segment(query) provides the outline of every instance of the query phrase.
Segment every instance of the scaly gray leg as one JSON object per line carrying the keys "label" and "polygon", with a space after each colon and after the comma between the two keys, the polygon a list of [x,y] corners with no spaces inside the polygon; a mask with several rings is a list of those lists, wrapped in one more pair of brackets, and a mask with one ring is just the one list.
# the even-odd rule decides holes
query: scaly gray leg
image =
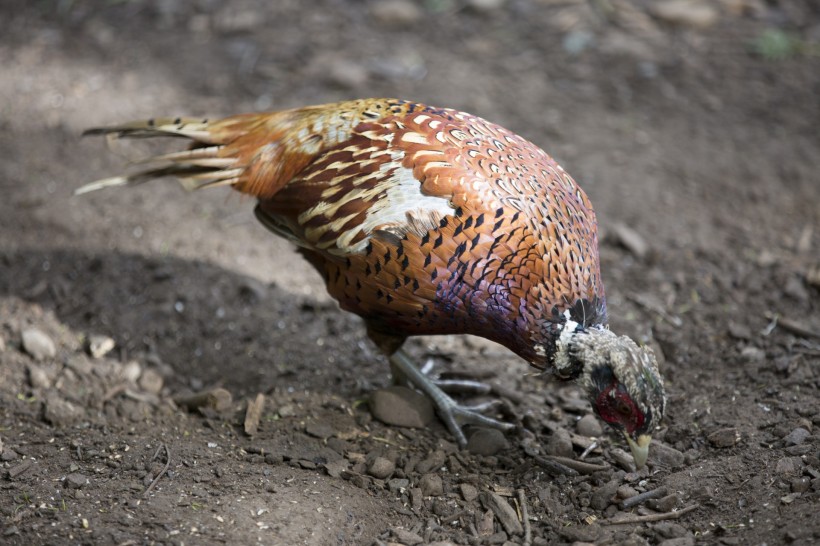
{"label": "scaly gray leg", "polygon": [[434,381],[423,373],[416,367],[407,353],[403,349],[399,349],[390,356],[390,363],[395,375],[403,376],[410,383],[427,395],[434,402],[439,416],[462,448],[466,447],[467,441],[461,427],[468,424],[488,427],[506,431],[514,429],[515,425],[502,422],[482,415],[478,412],[492,405],[484,404],[477,407],[467,407],[458,404],[436,385]]}

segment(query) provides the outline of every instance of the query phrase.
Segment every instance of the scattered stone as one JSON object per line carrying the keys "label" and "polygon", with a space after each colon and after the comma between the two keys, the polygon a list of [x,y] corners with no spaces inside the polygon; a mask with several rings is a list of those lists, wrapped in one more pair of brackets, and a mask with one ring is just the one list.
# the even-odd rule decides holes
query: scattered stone
{"label": "scattered stone", "polygon": [[123,379],[130,382],[135,384],[138,380],[142,373],[142,368],[139,362],[133,360],[126,363],[121,369],[121,375]]}
{"label": "scattered stone", "polygon": [[380,23],[393,26],[400,26],[409,25],[415,23],[421,19],[423,14],[420,9],[415,3],[408,0],[385,0],[373,4],[370,9],[371,15]]}
{"label": "scattered stone", "polygon": [[52,383],[47,373],[40,366],[32,365],[27,366],[30,386],[34,389],[49,389]]}
{"label": "scattered stone", "polygon": [[9,462],[17,460],[19,458],[19,454],[11,448],[5,448],[0,455],[0,462]]}
{"label": "scattered stone", "polygon": [[654,439],[651,443],[649,453],[649,459],[656,466],[673,468],[677,468],[683,465],[685,461],[685,457],[683,453],[674,448]]}
{"label": "scattered stone", "polygon": [[398,386],[392,386],[387,388],[374,391],[370,398],[370,409],[373,416],[380,421],[388,425],[413,428],[423,428],[433,421],[435,416],[432,402],[425,396],[409,388]]}
{"label": "scattered stone", "polygon": [[476,455],[491,456],[509,448],[509,444],[504,434],[500,430],[488,428],[478,428],[470,437],[467,444],[467,450]]}
{"label": "scattered stone", "polygon": [[222,412],[228,410],[232,404],[232,396],[229,391],[223,388],[217,388],[206,391],[187,396],[179,396],[174,398],[174,402],[178,405],[185,408],[190,411],[201,410],[213,410],[217,412]]}
{"label": "scattered stone", "polygon": [[157,395],[161,392],[164,385],[164,381],[161,375],[156,371],[150,368],[143,371],[138,382],[139,387],[146,392]]}
{"label": "scattered stone", "polygon": [[766,355],[765,351],[759,348],[752,346],[745,346],[741,351],[741,356],[746,362],[751,363],[762,363],[765,359]]}
{"label": "scattered stone", "polygon": [[114,339],[110,337],[102,335],[93,335],[88,338],[87,349],[89,355],[96,359],[101,358],[113,350],[116,344]]}
{"label": "scattered stone", "polygon": [[792,480],[790,486],[792,492],[797,493],[803,493],[808,491],[811,484],[810,478],[806,477],[800,477]]}
{"label": "scattered stone", "polygon": [[569,525],[556,529],[559,534],[569,542],[582,543],[595,543],[602,533],[602,528],[596,524],[589,525]]}
{"label": "scattered stone", "polygon": [[800,457],[784,457],[777,462],[775,469],[775,473],[783,477],[795,475],[799,474],[803,466],[802,461]]}
{"label": "scattered stone", "polygon": [[417,534],[405,529],[397,528],[393,528],[391,531],[398,541],[402,544],[408,546],[415,546],[416,544],[420,544],[424,542],[423,538]]}
{"label": "scattered stone", "polygon": [[482,503],[491,510],[502,526],[507,533],[513,535],[519,535],[523,533],[523,529],[518,519],[517,513],[510,505],[505,498],[494,492],[486,492],[481,494]]}
{"label": "scattered stone", "polygon": [[717,22],[719,15],[718,10],[708,2],[704,0],[664,0],[650,4],[650,11],[654,16],[663,21],[672,24],[702,29],[711,26]]}
{"label": "scattered stone", "polygon": [[573,455],[573,446],[569,432],[561,428],[557,428],[550,438],[545,448],[546,453],[553,456],[570,457]]}
{"label": "scattered stone", "polygon": [[413,510],[418,511],[423,507],[423,498],[424,496],[420,488],[410,488],[410,496],[411,506]]}
{"label": "scattered stone", "polygon": [[796,445],[800,445],[809,437],[811,433],[806,429],[801,427],[797,427],[784,437],[784,441],[787,446]]}
{"label": "scattered stone", "polygon": [[31,328],[22,331],[22,344],[24,351],[36,360],[41,361],[50,358],[56,357],[56,346],[50,337],[40,330]]}
{"label": "scattered stone", "polygon": [[317,469],[317,465],[315,462],[303,459],[300,459],[298,462],[299,467],[303,469],[313,470]]}
{"label": "scattered stone", "polygon": [[336,430],[332,426],[327,423],[314,421],[307,424],[304,431],[309,435],[320,439],[325,440],[336,435]]}
{"label": "scattered stone", "polygon": [[653,528],[662,538],[680,538],[689,535],[689,531],[681,525],[673,522],[660,522],[653,527]]}
{"label": "scattered stone", "polygon": [[483,12],[491,12],[499,9],[503,7],[507,0],[467,0],[466,5],[470,8],[476,11]]}
{"label": "scattered stone", "polygon": [[70,473],[64,478],[63,482],[65,486],[70,489],[79,489],[89,484],[90,482],[88,478],[82,474],[78,473]]}
{"label": "scattered stone", "polygon": [[657,546],[694,546],[695,544],[694,536],[688,535],[682,537],[669,539],[659,542]]}
{"label": "scattered stone", "polygon": [[622,499],[626,499],[631,498],[639,494],[637,490],[628,485],[625,484],[618,487],[616,494],[617,494],[618,498]]}
{"label": "scattered stone", "polygon": [[476,487],[470,484],[464,483],[460,483],[459,487],[462,497],[466,502],[471,502],[478,497],[478,491]]}
{"label": "scattered stone", "polygon": [[592,414],[587,414],[578,421],[576,425],[577,433],[584,436],[596,438],[603,434],[603,430],[601,425],[597,418]]}
{"label": "scattered stone", "polygon": [[679,504],[680,500],[677,494],[673,493],[665,496],[652,503],[652,508],[661,513],[666,513],[671,511]]}
{"label": "scattered stone", "polygon": [[85,414],[82,408],[62,398],[55,393],[50,393],[46,399],[44,405],[44,416],[45,421],[57,427],[69,426],[79,421]]}
{"label": "scattered stone", "polygon": [[388,481],[388,489],[394,494],[398,495],[406,491],[410,483],[409,479],[403,478],[393,478]]}
{"label": "scattered stone", "polygon": [[389,459],[382,457],[375,457],[367,469],[368,474],[378,479],[385,479],[391,475],[395,470],[395,464]]}
{"label": "scattered stone", "polygon": [[645,257],[649,251],[649,246],[645,239],[636,231],[625,224],[616,222],[610,228],[610,235],[614,242],[622,246],[639,259]]}
{"label": "scattered stone", "polygon": [[[618,447],[609,449],[609,454],[617,465],[621,468],[627,471],[633,471],[635,466],[632,455],[624,450]],[[652,451],[650,447],[650,455]]]}
{"label": "scattered stone", "polygon": [[282,418],[292,417],[296,414],[296,410],[294,406],[290,404],[285,404],[278,408],[277,413],[281,419]]}
{"label": "scattered stone", "polygon": [[620,485],[620,479],[613,479],[593,492],[590,499],[590,506],[597,510],[602,511],[613,502],[613,498],[617,492]]}
{"label": "scattered stone", "polygon": [[8,470],[8,475],[9,479],[15,479],[23,474],[33,467],[34,463],[30,460],[25,460],[13,467]]}
{"label": "scattered stone", "polygon": [[434,470],[441,468],[444,464],[447,456],[445,452],[441,450],[436,450],[431,453],[430,456],[416,464],[415,471],[421,474],[426,474]]}
{"label": "scattered stone", "polygon": [[734,428],[723,428],[725,429],[720,429],[709,434],[707,438],[711,445],[718,448],[727,448],[735,445],[740,441],[741,436],[738,430]]}
{"label": "scattered stone", "polygon": [[340,460],[331,461],[326,463],[322,465],[330,477],[337,478],[341,477],[342,473],[348,469],[349,465],[348,461],[344,459],[338,459]]}
{"label": "scattered stone", "polygon": [[436,474],[425,474],[418,483],[424,497],[433,496],[439,496],[443,494],[443,483],[441,477]]}

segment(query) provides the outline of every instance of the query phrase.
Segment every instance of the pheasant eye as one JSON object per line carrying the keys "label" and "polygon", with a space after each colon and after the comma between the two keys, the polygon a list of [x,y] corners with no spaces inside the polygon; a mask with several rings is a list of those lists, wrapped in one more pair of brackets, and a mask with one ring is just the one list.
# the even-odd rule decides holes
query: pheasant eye
{"label": "pheasant eye", "polygon": [[617,383],[613,383],[599,394],[596,401],[596,409],[602,419],[613,426],[626,429],[630,433],[642,426],[645,419],[643,415],[638,409],[635,403],[621,384]]}

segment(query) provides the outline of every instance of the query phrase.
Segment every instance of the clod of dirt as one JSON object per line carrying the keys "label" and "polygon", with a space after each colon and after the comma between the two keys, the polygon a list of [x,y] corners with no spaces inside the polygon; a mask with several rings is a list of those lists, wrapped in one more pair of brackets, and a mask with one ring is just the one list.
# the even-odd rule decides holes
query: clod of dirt
{"label": "clod of dirt", "polygon": [[603,434],[603,430],[601,424],[595,416],[591,414],[587,414],[578,421],[576,425],[576,429],[578,434],[589,437],[596,438]]}
{"label": "clod of dirt", "polygon": [[442,478],[436,474],[425,474],[418,483],[424,497],[435,496],[439,496],[443,494],[443,485]]}
{"label": "clod of dirt", "polygon": [[546,453],[550,455],[564,457],[571,457],[573,454],[573,446],[569,432],[560,428],[555,430],[545,448]]}
{"label": "clod of dirt", "polygon": [[314,421],[307,424],[304,431],[309,435],[322,440],[325,440],[336,435],[337,431],[332,426],[327,423],[318,421]]}
{"label": "clod of dirt", "polygon": [[775,473],[782,477],[792,476],[800,473],[804,465],[800,457],[785,457],[778,461],[775,468]]}
{"label": "clod of dirt", "polygon": [[63,427],[71,425],[79,421],[85,414],[82,408],[62,398],[55,393],[50,393],[45,401],[43,418],[47,422],[58,427]]}
{"label": "clod of dirt", "polygon": [[590,506],[595,509],[601,511],[607,508],[616,494],[621,483],[621,479],[615,479],[608,482],[604,485],[593,492],[590,499]]}
{"label": "clod of dirt", "polygon": [[213,410],[217,412],[222,412],[228,410],[232,404],[232,396],[229,391],[223,388],[218,388],[207,391],[187,396],[179,396],[174,398],[174,403],[191,411],[200,410]]}
{"label": "clod of dirt", "polygon": [[734,446],[740,441],[741,437],[739,431],[734,428],[723,428],[725,429],[720,429],[709,434],[707,438],[711,445],[718,448],[726,448]]}
{"label": "clod of dirt", "polygon": [[25,352],[38,361],[42,361],[48,358],[54,358],[56,355],[56,346],[50,337],[40,330],[31,328],[22,331],[22,346]]}
{"label": "clod of dirt", "polygon": [[425,428],[435,417],[432,403],[430,399],[411,389],[399,386],[392,386],[372,392],[370,399],[370,411],[375,418],[388,425],[413,428]]}
{"label": "clod of dirt", "polygon": [[394,528],[390,531],[400,543],[407,546],[415,546],[416,544],[420,544],[424,542],[423,538],[417,534],[411,531],[399,528]]}
{"label": "clod of dirt", "polygon": [[385,479],[391,475],[395,470],[395,464],[389,459],[382,457],[376,457],[370,464],[367,469],[368,474],[378,479]]}
{"label": "clod of dirt", "polygon": [[497,429],[479,428],[470,436],[467,445],[467,450],[471,453],[478,455],[491,456],[509,448],[509,444],[503,433]]}
{"label": "clod of dirt", "polygon": [[349,465],[348,461],[344,459],[339,459],[339,460],[328,462],[323,465],[329,476],[336,478],[339,478],[342,474],[342,473],[348,469]]}
{"label": "clod of dirt", "polygon": [[446,460],[446,453],[440,449],[433,452],[426,458],[416,464],[415,471],[421,474],[426,474],[442,466]]}

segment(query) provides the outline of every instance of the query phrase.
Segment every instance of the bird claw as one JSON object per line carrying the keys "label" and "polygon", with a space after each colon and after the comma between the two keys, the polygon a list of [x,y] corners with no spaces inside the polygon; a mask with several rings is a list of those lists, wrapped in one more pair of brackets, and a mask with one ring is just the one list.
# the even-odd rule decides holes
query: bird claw
{"label": "bird claw", "polygon": [[480,412],[489,410],[501,402],[497,400],[473,406],[463,406],[454,401],[450,396],[446,394],[438,384],[417,368],[407,354],[400,348],[390,358],[391,366],[394,371],[394,377],[398,376],[402,377],[425,393],[433,402],[437,409],[437,413],[462,449],[468,444],[462,428],[466,425],[472,425],[493,428],[503,431],[509,431],[515,428],[513,424],[505,423],[481,414]]}

